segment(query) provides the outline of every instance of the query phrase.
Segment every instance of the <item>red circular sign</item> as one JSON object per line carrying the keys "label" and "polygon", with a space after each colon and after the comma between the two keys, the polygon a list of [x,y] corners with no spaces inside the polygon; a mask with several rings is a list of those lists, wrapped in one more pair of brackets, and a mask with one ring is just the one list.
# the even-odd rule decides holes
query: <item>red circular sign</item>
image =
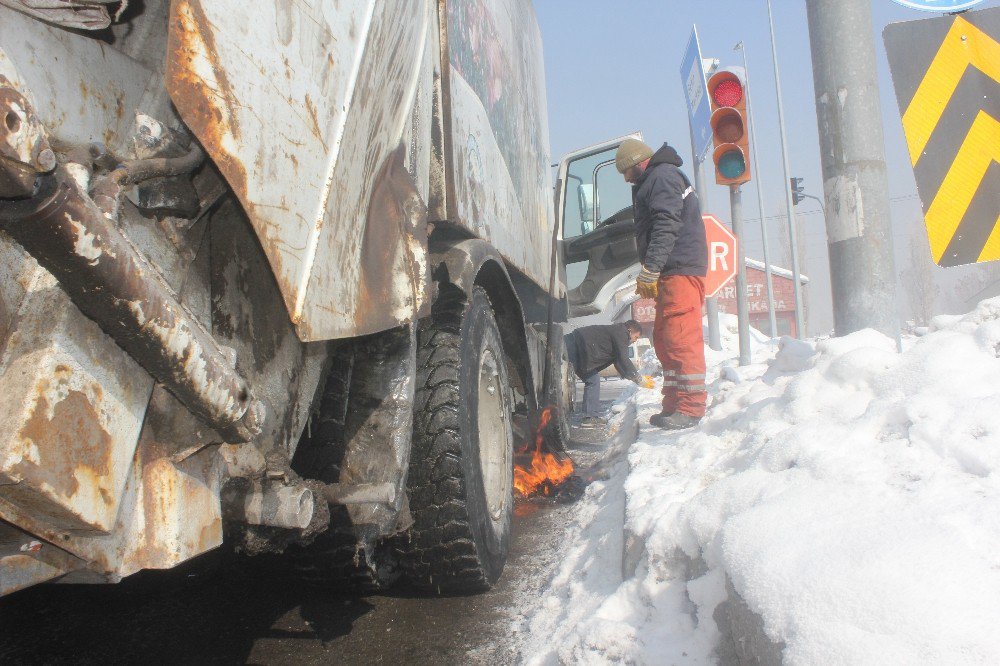
{"label": "red circular sign", "polygon": [[712,297],[737,274],[737,239],[727,227],[713,215],[704,213],[703,218],[705,226],[708,255],[708,270],[706,280],[706,297]]}

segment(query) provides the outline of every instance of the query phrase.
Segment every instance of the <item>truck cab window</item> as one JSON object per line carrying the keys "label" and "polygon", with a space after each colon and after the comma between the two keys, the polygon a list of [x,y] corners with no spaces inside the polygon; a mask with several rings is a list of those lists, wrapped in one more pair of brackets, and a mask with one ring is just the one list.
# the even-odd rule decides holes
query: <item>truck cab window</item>
{"label": "truck cab window", "polygon": [[[614,162],[617,146],[582,156],[570,162],[567,168],[563,222],[563,240],[571,240],[587,234],[597,229],[611,216],[632,204],[631,187],[616,170]],[[582,283],[586,276],[589,261],[583,260],[566,265],[567,288],[574,289]]]}
{"label": "truck cab window", "polygon": [[613,160],[600,164],[595,171],[595,179],[599,205],[596,209],[596,218],[599,224],[604,224],[617,213],[633,205],[631,187],[618,172]]}

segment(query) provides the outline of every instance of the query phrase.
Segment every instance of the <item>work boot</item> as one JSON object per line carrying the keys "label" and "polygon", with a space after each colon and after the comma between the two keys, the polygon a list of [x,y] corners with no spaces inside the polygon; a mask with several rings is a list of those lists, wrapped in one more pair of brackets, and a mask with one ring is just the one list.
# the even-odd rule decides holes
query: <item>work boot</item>
{"label": "work boot", "polygon": [[661,421],[655,425],[666,430],[681,430],[691,428],[697,426],[700,422],[701,418],[676,412],[658,421]]}
{"label": "work boot", "polygon": [[673,415],[673,412],[662,411],[661,413],[655,414],[650,417],[649,422],[652,426],[660,428],[664,428],[666,421],[669,417]]}

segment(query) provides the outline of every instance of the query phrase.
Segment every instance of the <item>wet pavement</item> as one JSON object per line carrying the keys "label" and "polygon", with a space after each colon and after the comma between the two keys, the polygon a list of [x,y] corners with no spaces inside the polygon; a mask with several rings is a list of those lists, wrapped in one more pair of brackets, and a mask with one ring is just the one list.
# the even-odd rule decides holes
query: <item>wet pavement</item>
{"label": "wet pavement", "polygon": [[[171,571],[139,573],[116,586],[43,585],[0,599],[0,664],[112,664],[141,662],[151,664],[372,664],[389,663],[428,664],[510,664],[519,663],[517,609],[540,596],[565,546],[562,529],[573,506],[545,500],[520,503],[516,513],[512,551],[502,580],[488,594],[460,597],[421,597],[402,589],[375,596],[349,596],[300,585],[283,557],[247,558],[219,552],[208,554]],[[627,446],[610,447],[604,436],[575,430],[585,441],[571,451],[579,468],[597,470],[625,451]],[[615,398],[623,387],[609,384],[602,398]]]}
{"label": "wet pavement", "polygon": [[558,537],[546,518],[559,508],[552,506],[519,512],[517,535],[503,580],[488,594],[463,597],[427,598],[408,594],[405,589],[382,596],[345,596],[300,586],[282,558],[247,558],[213,553],[168,572],[144,572],[115,586],[50,585],[33,588],[0,600],[0,663],[34,664],[91,663],[352,664],[404,663],[437,664],[468,663],[470,653],[476,653],[478,663],[514,663],[517,655],[500,640],[509,633],[504,609],[514,601],[515,579],[536,567],[535,550],[550,548]]}

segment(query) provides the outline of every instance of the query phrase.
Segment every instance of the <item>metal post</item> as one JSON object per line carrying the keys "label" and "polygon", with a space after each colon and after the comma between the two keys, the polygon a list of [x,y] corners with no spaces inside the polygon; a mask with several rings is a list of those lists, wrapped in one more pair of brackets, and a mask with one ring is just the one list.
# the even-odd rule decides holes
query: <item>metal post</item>
{"label": "metal post", "polygon": [[825,219],[826,215],[826,211],[824,201],[820,198],[810,194],[800,193],[799,196],[803,198],[809,198],[815,200],[820,206]]}
{"label": "metal post", "polygon": [[751,88],[750,84],[746,48],[742,41],[737,44],[736,49],[742,51],[747,102],[747,114],[749,122],[750,139],[753,163],[758,167],[754,177],[760,215],[763,250],[763,257],[765,266],[766,286],[769,320],[769,335],[773,338],[777,337],[777,330],[774,306],[773,284],[771,266],[769,259],[768,237],[762,193],[762,182],[760,165],[757,148],[757,138],[751,104]]}
{"label": "metal post", "polygon": [[897,314],[892,236],[871,8],[870,0],[807,0],[807,7],[826,204],[826,225],[829,249],[835,330],[838,336],[871,327],[894,338],[899,334],[899,324]]}
{"label": "metal post", "polygon": [[737,270],[736,281],[737,303],[739,350],[739,365],[744,366],[750,364],[751,360],[749,325],[749,318],[746,288],[746,262],[744,246],[744,232],[742,210],[742,200],[740,186],[730,186],[730,195],[732,226],[733,232],[737,239]]}
{"label": "metal post", "polygon": [[793,287],[795,306],[795,320],[796,326],[795,337],[800,338],[804,336],[802,312],[803,308],[801,291],[799,259],[797,249],[797,231],[795,222],[794,207],[790,185],[790,174],[780,81],[772,8],[770,0],[766,0],[768,12],[777,103],[781,150],[783,162],[786,202],[789,230],[790,255],[792,259]]}
{"label": "metal post", "polygon": [[[691,134],[692,154],[694,158],[694,166],[695,188],[703,212],[707,209],[708,191],[705,186],[704,157],[696,154],[697,149],[692,127]],[[722,350],[719,322],[717,298],[706,298],[706,316],[708,323],[709,338],[708,343],[711,349],[718,351]]]}

